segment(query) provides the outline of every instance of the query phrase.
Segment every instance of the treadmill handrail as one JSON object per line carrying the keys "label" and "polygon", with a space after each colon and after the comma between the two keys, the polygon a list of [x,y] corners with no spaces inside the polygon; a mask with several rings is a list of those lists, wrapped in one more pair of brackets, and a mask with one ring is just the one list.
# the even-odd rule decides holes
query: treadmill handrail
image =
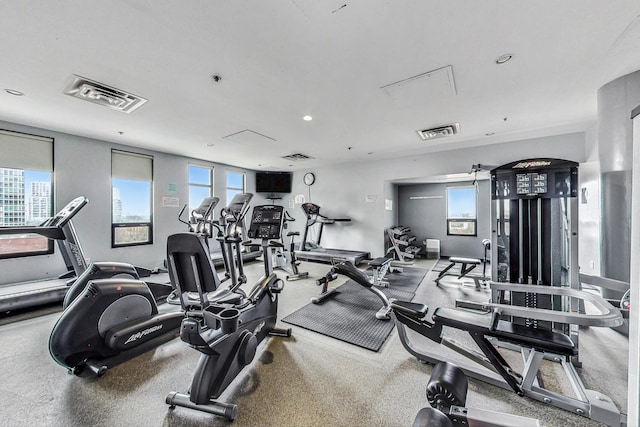
{"label": "treadmill handrail", "polygon": [[545,309],[522,307],[508,304],[488,303],[487,306],[491,307],[493,311],[499,314],[547,321],[564,323],[584,326],[615,327],[622,325],[623,319],[620,311],[600,296],[589,292],[563,287],[531,285],[489,281],[491,290],[531,293],[547,295],[557,295],[580,299],[592,304],[601,314],[586,314]]}

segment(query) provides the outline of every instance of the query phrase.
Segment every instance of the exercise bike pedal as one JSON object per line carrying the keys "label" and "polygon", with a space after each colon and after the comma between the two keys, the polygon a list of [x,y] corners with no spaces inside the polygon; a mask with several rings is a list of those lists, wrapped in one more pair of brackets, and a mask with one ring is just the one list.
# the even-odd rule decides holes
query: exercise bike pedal
{"label": "exercise bike pedal", "polygon": [[267,334],[270,336],[287,337],[291,337],[292,335],[292,329],[290,328],[282,329],[284,328],[274,328]]}
{"label": "exercise bike pedal", "polygon": [[284,282],[283,280],[278,278],[274,283],[270,284],[268,288],[271,293],[277,294],[281,292],[284,288]]}
{"label": "exercise bike pedal", "polygon": [[107,366],[103,364],[98,361],[94,361],[88,360],[85,362],[85,366],[98,377],[101,377],[107,372],[108,368]]}
{"label": "exercise bike pedal", "polygon": [[237,414],[237,405],[220,402],[211,399],[208,403],[202,404],[196,404],[190,401],[189,394],[175,392],[171,392],[166,398],[165,401],[169,406],[171,410],[178,406],[194,409],[216,415],[225,417],[228,421],[233,421]]}

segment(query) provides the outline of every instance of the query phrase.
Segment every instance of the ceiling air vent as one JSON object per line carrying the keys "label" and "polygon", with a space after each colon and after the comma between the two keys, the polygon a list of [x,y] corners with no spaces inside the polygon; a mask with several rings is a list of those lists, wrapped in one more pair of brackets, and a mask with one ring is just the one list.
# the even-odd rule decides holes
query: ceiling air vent
{"label": "ceiling air vent", "polygon": [[429,140],[447,136],[455,135],[460,133],[460,126],[458,122],[450,124],[429,129],[421,130],[417,131],[420,136],[423,140]]}
{"label": "ceiling air vent", "polygon": [[148,100],[138,96],[94,81],[77,75],[72,75],[64,89],[64,93],[71,96],[126,113],[130,113],[146,103]]}
{"label": "ceiling air vent", "polygon": [[282,157],[282,158],[293,161],[300,161],[314,159],[314,157],[308,156],[304,154],[298,153],[297,154],[293,154],[285,156]]}

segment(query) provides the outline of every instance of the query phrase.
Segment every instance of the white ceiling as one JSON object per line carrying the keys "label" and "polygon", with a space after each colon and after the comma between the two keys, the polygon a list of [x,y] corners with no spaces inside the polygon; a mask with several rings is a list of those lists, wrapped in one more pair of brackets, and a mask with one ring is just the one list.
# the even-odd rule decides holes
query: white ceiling
{"label": "white ceiling", "polygon": [[[109,0],[22,0],[3,3],[0,13],[0,89],[15,89],[26,95],[17,97],[0,90],[0,120],[23,124],[255,169],[290,170],[316,167],[344,161],[371,160],[583,130],[595,123],[597,89],[611,80],[640,68],[640,0],[562,0],[517,1],[511,0],[253,0]],[[62,90],[73,73],[146,98],[148,102],[129,115],[64,95]],[[422,142],[416,130],[460,122],[460,135]],[[387,85],[442,68],[446,72],[435,72],[405,85],[382,89]],[[280,157],[300,152],[316,159],[293,162]],[[495,59],[508,52],[516,56],[504,65],[495,65]],[[223,137],[244,131],[249,138]],[[312,122],[301,120],[307,114],[313,116]],[[223,77],[216,84],[212,75]]]}

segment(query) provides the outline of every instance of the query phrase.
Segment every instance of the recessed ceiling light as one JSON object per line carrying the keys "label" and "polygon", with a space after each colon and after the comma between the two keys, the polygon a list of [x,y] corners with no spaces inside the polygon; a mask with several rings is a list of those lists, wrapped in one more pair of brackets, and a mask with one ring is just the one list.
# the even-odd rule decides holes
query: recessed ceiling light
{"label": "recessed ceiling light", "polygon": [[24,93],[16,90],[10,89],[5,89],[5,91],[9,94],[16,96],[24,96]]}
{"label": "recessed ceiling light", "polygon": [[502,55],[495,60],[495,63],[500,65],[505,63],[509,61],[513,58],[514,55],[512,54],[506,54]]}
{"label": "recessed ceiling light", "polygon": [[313,119],[312,116],[308,115],[305,115],[303,118],[303,120],[307,121],[311,121]]}
{"label": "recessed ceiling light", "polygon": [[214,145],[214,143],[207,143],[207,145],[206,143],[207,147],[213,147]]}
{"label": "recessed ceiling light", "polygon": [[489,132],[485,133],[485,136],[491,136],[495,134],[494,132]]}

